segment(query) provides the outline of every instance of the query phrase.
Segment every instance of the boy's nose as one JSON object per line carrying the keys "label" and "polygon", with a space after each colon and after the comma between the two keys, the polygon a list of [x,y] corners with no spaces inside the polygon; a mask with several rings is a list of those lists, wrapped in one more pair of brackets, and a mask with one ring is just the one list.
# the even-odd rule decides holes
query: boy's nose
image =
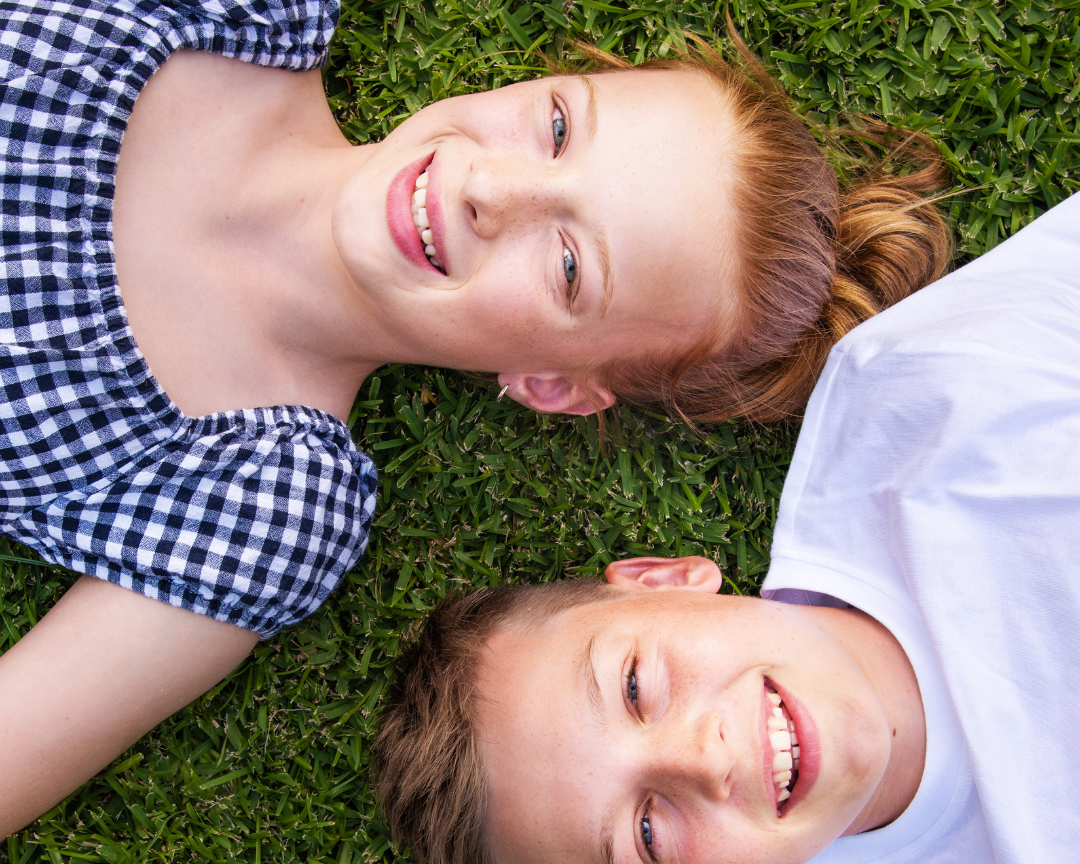
{"label": "boy's nose", "polygon": [[724,801],[730,795],[734,762],[734,753],[723,735],[721,720],[714,714],[706,713],[681,724],[681,728],[669,728],[663,736],[663,740],[656,749],[659,770],[669,774],[671,779],[689,786],[709,801]]}
{"label": "boy's nose", "polygon": [[552,172],[539,165],[498,158],[485,158],[473,162],[463,188],[467,214],[476,233],[486,239],[492,239],[506,230],[545,220],[558,205],[561,189]]}

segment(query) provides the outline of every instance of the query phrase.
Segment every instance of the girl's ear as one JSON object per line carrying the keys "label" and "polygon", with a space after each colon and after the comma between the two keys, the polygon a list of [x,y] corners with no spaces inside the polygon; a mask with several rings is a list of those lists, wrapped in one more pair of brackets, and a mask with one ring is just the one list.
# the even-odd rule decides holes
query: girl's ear
{"label": "girl's ear", "polygon": [[627,559],[610,563],[605,570],[605,577],[609,583],[631,590],[688,589],[713,594],[719,592],[723,579],[718,566],[711,560],[697,555],[673,559],[651,557]]}
{"label": "girl's ear", "polygon": [[579,386],[563,376],[552,373],[537,374],[503,373],[498,376],[499,385],[505,388],[508,395],[516,401],[540,413],[562,413],[581,416],[589,415],[612,406],[615,402],[615,397],[610,391],[598,385]]}

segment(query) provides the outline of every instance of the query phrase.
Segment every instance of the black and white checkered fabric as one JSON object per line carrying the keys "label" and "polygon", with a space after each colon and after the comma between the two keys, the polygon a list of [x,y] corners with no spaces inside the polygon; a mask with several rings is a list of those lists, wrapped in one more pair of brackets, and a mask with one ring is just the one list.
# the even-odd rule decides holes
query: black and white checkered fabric
{"label": "black and white checkered fabric", "polygon": [[155,70],[178,48],[202,49],[268,66],[302,70],[320,65],[337,19],[337,3],[306,0],[106,3],[95,0],[0,0],[0,145],[2,281],[0,316],[0,531],[63,566],[113,582],[154,598],[268,635],[312,612],[365,548],[375,500],[376,472],[339,419],[317,410],[297,407],[260,408],[191,418],[181,413],[154,380],[131,335],[117,286],[110,223],[117,153],[135,98]]}

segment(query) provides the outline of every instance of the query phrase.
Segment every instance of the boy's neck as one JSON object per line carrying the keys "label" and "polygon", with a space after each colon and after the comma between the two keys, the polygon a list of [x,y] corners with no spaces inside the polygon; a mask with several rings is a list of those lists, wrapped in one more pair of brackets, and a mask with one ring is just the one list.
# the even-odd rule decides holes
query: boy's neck
{"label": "boy's neck", "polygon": [[884,826],[898,818],[913,800],[921,781],[924,767],[926,743],[925,713],[915,672],[901,645],[885,627],[868,615],[856,609],[837,609],[825,607],[803,607],[805,611],[836,638],[863,672],[877,693],[893,732],[893,743],[888,766],[872,797],[859,815],[843,834],[848,836]]}

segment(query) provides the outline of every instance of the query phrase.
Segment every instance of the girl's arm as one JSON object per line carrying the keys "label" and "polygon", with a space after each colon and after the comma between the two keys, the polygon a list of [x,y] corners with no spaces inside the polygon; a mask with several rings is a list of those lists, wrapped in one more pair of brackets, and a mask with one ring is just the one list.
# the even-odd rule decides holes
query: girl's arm
{"label": "girl's arm", "polygon": [[26,825],[93,776],[152,727],[212,687],[240,663],[258,641],[257,634],[146,597],[104,581],[84,575],[22,640],[0,657],[0,839]]}

